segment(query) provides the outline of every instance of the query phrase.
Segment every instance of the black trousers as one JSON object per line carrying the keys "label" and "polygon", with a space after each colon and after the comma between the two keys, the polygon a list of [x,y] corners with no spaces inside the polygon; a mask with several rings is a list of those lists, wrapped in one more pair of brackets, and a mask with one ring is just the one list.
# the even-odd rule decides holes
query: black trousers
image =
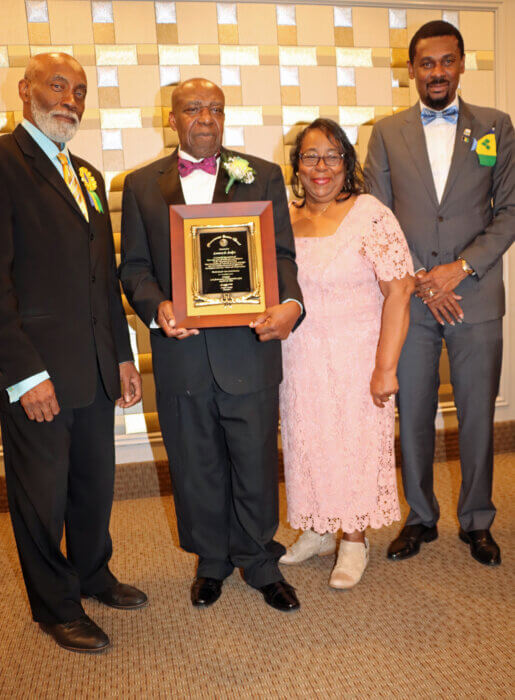
{"label": "black trousers", "polygon": [[493,425],[495,402],[499,387],[502,355],[502,319],[475,324],[440,325],[433,319],[421,322],[412,322],[402,351],[398,369],[400,433],[403,463],[402,472],[405,495],[410,508],[407,524],[435,525],[439,517],[439,506],[433,490],[433,468],[435,433],[435,416],[437,411],[439,379],[438,373],[443,337],[447,346],[452,383],[459,427],[459,441],[462,481],[457,509],[460,525],[466,531],[489,528],[494,519],[496,510],[492,501],[493,457]]}
{"label": "black trousers", "polygon": [[169,458],[181,547],[199,556],[197,575],[221,579],[230,575],[234,567],[242,568],[245,581],[256,588],[283,579],[276,562],[286,549],[273,539],[278,525],[278,456],[277,452],[278,388],[274,386],[252,394],[234,395],[223,392],[214,382],[209,390],[195,395],[166,395],[162,389],[158,392],[158,406],[161,428]]}
{"label": "black trousers", "polygon": [[[9,509],[25,582],[34,620],[51,624],[72,621],[84,614],[80,595],[100,593],[115,580],[108,568],[112,547],[108,529],[114,489],[114,405],[106,394],[99,376],[95,401],[88,407],[63,411],[50,422],[39,423],[29,420],[19,402],[11,406],[10,413],[0,414],[4,452]],[[61,553],[60,547],[63,531],[65,525],[67,557]]]}

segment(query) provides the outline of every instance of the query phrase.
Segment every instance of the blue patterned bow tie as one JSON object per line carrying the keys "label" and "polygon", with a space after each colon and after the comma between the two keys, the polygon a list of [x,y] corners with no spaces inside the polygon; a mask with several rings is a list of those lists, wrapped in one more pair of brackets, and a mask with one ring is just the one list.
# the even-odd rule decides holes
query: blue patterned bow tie
{"label": "blue patterned bow tie", "polygon": [[435,111],[427,108],[423,108],[421,112],[421,119],[423,126],[425,126],[431,123],[438,118],[442,118],[447,121],[453,124],[457,124],[459,110],[457,106],[453,106],[440,111]]}

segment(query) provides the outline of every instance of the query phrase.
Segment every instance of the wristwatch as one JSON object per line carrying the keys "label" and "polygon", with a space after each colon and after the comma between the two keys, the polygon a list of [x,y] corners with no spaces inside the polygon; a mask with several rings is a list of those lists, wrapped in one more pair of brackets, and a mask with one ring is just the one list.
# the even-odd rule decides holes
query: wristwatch
{"label": "wristwatch", "polygon": [[458,259],[460,262],[462,266],[462,268],[467,275],[474,275],[475,273],[474,269],[472,268],[464,258],[459,257]]}

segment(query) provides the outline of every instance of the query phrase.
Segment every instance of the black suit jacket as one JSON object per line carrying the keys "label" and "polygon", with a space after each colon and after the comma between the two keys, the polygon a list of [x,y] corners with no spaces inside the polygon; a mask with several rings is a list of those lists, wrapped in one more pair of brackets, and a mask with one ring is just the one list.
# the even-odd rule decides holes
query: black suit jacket
{"label": "black suit jacket", "polygon": [[[159,303],[171,298],[169,205],[185,204],[177,168],[178,155],[176,151],[169,156],[154,162],[128,175],[125,181],[122,211],[122,258],[120,276],[124,290],[132,307],[148,326],[155,317]],[[279,383],[282,378],[280,341],[259,342],[254,331],[246,327],[202,329],[199,335],[180,341],[168,338],[159,330],[150,331],[157,394],[163,391],[179,394],[197,393],[209,387],[213,376],[222,390],[234,394],[251,393]],[[290,298],[303,301],[297,278],[294,243],[282,174],[278,165],[242,153],[256,171],[255,181],[251,184],[234,183],[227,196],[224,191],[227,181],[225,170],[220,166],[212,202],[272,200],[273,205],[280,301]]]}
{"label": "black suit jacket", "polygon": [[[78,176],[81,165],[87,167],[98,183],[97,192],[103,204],[104,213],[97,213],[83,188],[89,212],[89,225],[59,172],[24,128],[19,125],[12,134],[0,138],[0,390],[42,371],[49,371],[61,408],[74,408],[89,405],[95,397],[98,366],[109,397],[114,400],[120,395],[119,363],[132,359],[126,319],[123,310],[116,270],[112,233],[102,175],[85,161],[72,155],[72,161]],[[8,408],[7,393],[0,391],[0,403],[4,410]]]}

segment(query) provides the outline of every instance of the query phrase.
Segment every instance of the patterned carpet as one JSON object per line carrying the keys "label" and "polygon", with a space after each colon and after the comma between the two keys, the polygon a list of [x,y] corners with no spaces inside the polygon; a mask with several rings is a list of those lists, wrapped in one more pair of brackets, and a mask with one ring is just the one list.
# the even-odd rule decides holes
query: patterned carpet
{"label": "patterned carpet", "polygon": [[[497,569],[482,567],[470,558],[467,546],[458,540],[455,510],[459,481],[457,462],[437,464],[436,485],[442,511],[439,540],[426,546],[412,561],[388,563],[384,552],[398,525],[371,534],[371,562],[360,585],[350,592],[336,592],[326,586],[332,563],[330,556],[283,569],[303,603],[300,612],[284,615],[267,607],[259,593],[247,587],[236,572],[225,584],[221,600],[209,610],[196,610],[189,604],[189,587],[195,564],[194,557],[179,550],[170,495],[115,501],[111,529],[115,546],[112,569],[121,579],[136,583],[148,593],[152,603],[146,609],[131,613],[116,611],[86,600],[85,609],[110,635],[114,646],[100,657],[63,652],[30,621],[8,514],[0,514],[0,566],[3,595],[0,600],[0,698],[430,698],[513,698],[515,694],[509,624],[513,614],[513,557],[508,547],[513,539],[515,453],[497,456],[494,498],[499,511],[493,530],[503,552],[503,565]],[[285,522],[284,485],[281,485],[281,526],[277,537],[287,545],[296,538]]]}

